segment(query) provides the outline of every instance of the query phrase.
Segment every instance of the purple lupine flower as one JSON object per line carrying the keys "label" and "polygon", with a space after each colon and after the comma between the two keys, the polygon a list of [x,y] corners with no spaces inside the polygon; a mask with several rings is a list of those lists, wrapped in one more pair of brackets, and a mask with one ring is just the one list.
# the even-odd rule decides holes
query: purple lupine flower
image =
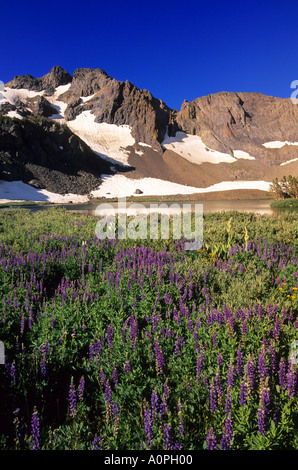
{"label": "purple lupine flower", "polygon": [[281,323],[279,319],[277,319],[274,325],[273,337],[276,339],[280,338],[279,337],[281,327]]}
{"label": "purple lupine flower", "polygon": [[99,360],[101,356],[102,349],[102,345],[100,341],[98,341],[93,344],[90,344],[89,347],[89,360],[91,364],[94,360]]}
{"label": "purple lupine flower", "polygon": [[162,349],[158,342],[158,341],[156,338],[155,345],[155,351],[156,367],[158,375],[163,373],[164,365],[165,365],[164,356],[162,352]]}
{"label": "purple lupine flower", "polygon": [[105,375],[102,369],[101,368],[99,372],[100,378],[100,383],[104,389],[104,386],[105,388],[106,382],[107,380]]}
{"label": "purple lupine flower", "polygon": [[271,368],[272,373],[274,374],[276,370],[276,352],[275,347],[272,343],[269,348],[269,360]]}
{"label": "purple lupine flower", "polygon": [[178,406],[177,404],[178,410],[179,424],[178,428],[179,436],[182,437],[183,437],[185,428],[184,429],[183,414],[183,408],[181,404],[180,399],[178,401]]}
{"label": "purple lupine flower", "polygon": [[114,330],[113,326],[110,324],[107,328],[107,339],[108,349],[111,350],[112,348],[112,338]]}
{"label": "purple lupine flower", "polygon": [[44,377],[45,377],[46,373],[46,363],[50,353],[50,348],[48,340],[43,344],[41,345],[40,350],[42,355],[41,368],[41,372]]}
{"label": "purple lupine flower", "polygon": [[105,384],[105,389],[104,393],[105,395],[105,399],[106,403],[111,404],[112,398],[112,392],[111,387],[108,380],[107,380]]}
{"label": "purple lupine flower", "polygon": [[221,443],[220,441],[220,446],[222,450],[226,450],[230,447],[233,436],[233,423],[231,417],[231,415],[229,415],[225,420],[225,425],[222,436]]}
{"label": "purple lupine flower", "polygon": [[15,426],[15,441],[17,446],[19,443],[19,439],[21,435],[20,431],[19,430],[20,421],[19,420],[18,414],[20,410],[19,408],[16,408],[13,413],[14,417],[13,423]]}
{"label": "purple lupine flower", "polygon": [[247,333],[248,329],[247,323],[244,321],[243,321],[241,329],[242,336],[245,337],[246,333]]}
{"label": "purple lupine flower", "polygon": [[85,386],[85,381],[84,376],[81,376],[79,383],[78,390],[78,396],[80,401],[84,400],[83,399],[84,392]]}
{"label": "purple lupine flower", "polygon": [[219,353],[219,355],[217,357],[217,363],[220,369],[223,365],[223,357],[221,353]]}
{"label": "purple lupine flower", "polygon": [[136,316],[131,315],[130,320],[130,329],[132,345],[132,349],[135,350],[137,338],[138,332],[138,321]]}
{"label": "purple lupine flower", "polygon": [[155,418],[156,420],[159,410],[159,400],[157,391],[157,387],[156,386],[153,392],[152,391],[151,401],[151,405],[153,418]]}
{"label": "purple lupine flower", "polygon": [[234,367],[232,363],[232,361],[229,366],[227,377],[227,387],[233,387],[234,381]]}
{"label": "purple lupine flower", "polygon": [[21,319],[21,323],[20,327],[21,325],[20,329],[21,335],[23,334],[25,325],[25,319],[24,314],[22,311]]}
{"label": "purple lupine flower", "polygon": [[164,298],[166,306],[167,305],[171,305],[172,303],[172,299],[169,293],[166,292]]}
{"label": "purple lupine flower", "polygon": [[118,403],[116,400],[116,402],[112,404],[112,413],[113,421],[117,420],[119,416],[119,410]]}
{"label": "purple lupine flower", "polygon": [[93,450],[101,450],[101,446],[100,444],[101,438],[99,436],[95,436],[93,442],[92,441]]}
{"label": "purple lupine flower", "polygon": [[29,329],[32,329],[33,323],[33,314],[32,307],[30,307],[29,312],[28,325]]}
{"label": "purple lupine flower", "polygon": [[31,434],[32,442],[31,446],[32,450],[39,450],[40,448],[40,444],[39,440],[40,436],[40,423],[38,413],[36,407],[34,407],[34,408],[31,420]]}
{"label": "purple lupine flower", "polygon": [[208,434],[206,438],[206,446],[207,450],[216,450],[217,448],[217,441],[216,436],[214,432],[214,428],[213,430],[212,426],[209,430]]}
{"label": "purple lupine flower", "polygon": [[178,337],[175,343],[175,346],[174,353],[176,359],[180,354],[180,346],[182,346],[186,343],[185,342],[181,336],[178,336]]}
{"label": "purple lupine flower", "polygon": [[11,380],[11,384],[15,383],[16,377],[16,372],[15,361],[13,361],[10,367],[10,371],[9,372]]}
{"label": "purple lupine flower", "polygon": [[254,362],[253,358],[249,353],[248,359],[246,365],[246,373],[250,390],[253,391],[255,386],[255,379]]}
{"label": "purple lupine flower", "polygon": [[260,402],[258,412],[258,430],[261,435],[265,435],[268,418],[268,414],[270,405],[270,389],[268,383],[268,377],[265,382],[264,386],[261,387],[260,394]]}
{"label": "purple lupine flower", "polygon": [[112,373],[113,377],[113,382],[116,388],[118,385],[118,372],[116,367],[115,366]]}
{"label": "purple lupine flower", "polygon": [[128,376],[131,372],[131,365],[129,360],[126,360],[125,364],[124,365],[125,374]]}
{"label": "purple lupine flower", "polygon": [[199,357],[198,355],[197,364],[197,378],[200,380],[203,369],[204,357],[204,353],[202,352],[201,351]]}
{"label": "purple lupine flower", "polygon": [[73,382],[73,378],[71,381],[69,392],[69,403],[70,415],[71,417],[75,417],[77,409],[76,394],[75,388]]}
{"label": "purple lupine flower", "polygon": [[152,416],[150,408],[147,403],[146,406],[144,410],[144,417],[145,433],[145,437],[146,447],[150,447],[152,445],[153,437],[153,433]]}
{"label": "purple lupine flower", "polygon": [[167,450],[171,450],[172,444],[171,432],[172,428],[171,427],[168,423],[164,423],[163,443],[164,448]]}

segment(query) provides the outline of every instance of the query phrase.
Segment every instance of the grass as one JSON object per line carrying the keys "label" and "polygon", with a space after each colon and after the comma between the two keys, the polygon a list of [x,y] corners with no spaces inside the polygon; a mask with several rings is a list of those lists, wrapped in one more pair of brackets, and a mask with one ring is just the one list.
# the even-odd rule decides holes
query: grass
{"label": "grass", "polygon": [[289,199],[285,199],[277,200],[271,203],[270,206],[273,208],[298,208],[298,199],[294,199],[290,198]]}
{"label": "grass", "polygon": [[10,202],[0,203],[0,208],[21,207],[24,206],[45,206],[54,204],[55,203],[47,202],[41,202],[27,201],[23,201],[21,202]]}

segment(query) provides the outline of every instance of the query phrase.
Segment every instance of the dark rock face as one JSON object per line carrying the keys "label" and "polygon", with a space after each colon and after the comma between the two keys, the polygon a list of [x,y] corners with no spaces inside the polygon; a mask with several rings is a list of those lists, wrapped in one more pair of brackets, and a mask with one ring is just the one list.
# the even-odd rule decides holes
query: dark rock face
{"label": "dark rock face", "polygon": [[98,187],[101,181],[100,175],[104,173],[109,174],[109,166],[106,161],[94,154],[92,150],[66,127],[46,119],[39,120],[34,118],[23,120],[13,119],[3,116],[0,120],[0,178],[9,181],[21,180],[29,185],[34,180],[34,186],[45,188],[50,191],[62,194],[70,193],[79,194],[87,194]]}
{"label": "dark rock face", "polygon": [[[276,140],[298,142],[298,106],[293,105],[290,99],[284,99],[272,97],[257,93],[243,93],[221,92],[196,99],[192,102],[183,101],[181,111],[176,114],[176,119],[179,129],[194,135],[200,135],[205,144],[212,149],[233,154],[231,150],[240,150],[245,151],[256,158],[265,160],[269,163],[280,163],[276,150],[263,148],[262,143]],[[295,149],[289,147],[283,150],[283,161],[292,155]]]}
{"label": "dark rock face", "polygon": [[6,84],[7,87],[20,89],[22,88],[34,91],[41,91],[45,90],[49,94],[53,93],[56,87],[67,84],[71,82],[72,78],[68,72],[58,66],[54,66],[49,73],[40,78],[35,78],[31,75],[17,76],[12,80]]}
{"label": "dark rock face", "polygon": [[38,95],[35,97],[27,99],[27,104],[28,106],[31,110],[34,116],[44,117],[48,117],[57,113],[57,111],[45,97]]}
{"label": "dark rock face", "polygon": [[28,117],[33,114],[26,108],[26,107],[23,102],[19,102],[15,105],[11,104],[7,102],[1,103],[1,100],[0,103],[0,115],[6,115],[11,111],[17,111],[18,114],[22,117]]}
{"label": "dark rock face", "polygon": [[[122,125],[129,125],[132,129],[132,134],[136,141],[146,143],[161,151],[160,143],[163,140],[168,123],[171,111],[162,101],[154,98],[150,92],[146,90],[140,90],[128,81],[124,82],[118,81],[109,77],[102,69],[77,69],[74,74],[71,86],[68,91],[61,95],[59,99],[69,104],[64,115],[67,120],[72,120],[82,112],[90,109],[95,114],[95,122],[101,123],[104,122],[111,124]],[[91,99],[86,102],[81,103],[81,97],[88,97],[94,95]]]}

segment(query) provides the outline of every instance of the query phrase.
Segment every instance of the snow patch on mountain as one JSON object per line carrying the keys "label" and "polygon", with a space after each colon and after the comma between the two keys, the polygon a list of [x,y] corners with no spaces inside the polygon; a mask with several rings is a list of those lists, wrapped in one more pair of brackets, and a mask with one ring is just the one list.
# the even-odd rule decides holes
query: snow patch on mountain
{"label": "snow patch on mountain", "polygon": [[240,159],[256,160],[254,159],[256,158],[252,156],[248,153],[244,151],[240,150],[233,150],[233,154],[235,158]]}
{"label": "snow patch on mountain", "polygon": [[[102,174],[103,182],[98,189],[90,193],[93,197],[102,198],[128,197],[135,194],[136,189],[142,190],[142,196],[155,196],[193,194],[242,189],[256,189],[268,192],[270,183],[265,181],[231,181],[223,182],[204,188],[198,188],[174,183],[154,178],[144,178],[136,180],[129,179],[123,175],[116,175],[111,176]],[[72,201],[74,203],[81,203],[88,202],[89,198],[87,195],[68,194],[64,195],[53,193],[43,189],[37,189],[20,181],[9,182],[0,180],[0,203],[15,201],[31,201],[42,202],[65,203]]]}
{"label": "snow patch on mountain", "polygon": [[4,91],[1,92],[3,99],[1,100],[1,104],[5,103],[6,102],[11,104],[12,105],[16,106],[20,103],[18,102],[23,102],[25,105],[28,98],[33,98],[39,95],[43,95],[44,94],[43,90],[42,92],[38,92],[25,89],[13,89],[5,86]]}
{"label": "snow patch on mountain", "polygon": [[72,83],[68,83],[70,84],[62,85],[56,88],[54,93],[52,96],[48,96],[46,97],[47,99],[57,111],[57,113],[51,116],[50,115],[50,119],[56,120],[60,120],[60,122],[65,122],[64,118],[64,114],[67,107],[67,103],[63,102],[64,101],[59,100],[59,96],[66,92],[70,88],[71,84]]}
{"label": "snow patch on mountain", "polygon": [[292,163],[296,161],[298,161],[298,158],[294,158],[294,159],[289,160],[280,164],[280,166],[282,166]]}
{"label": "snow patch on mountain", "polygon": [[117,175],[109,176],[102,175],[103,181],[99,189],[91,192],[94,197],[103,197],[107,198],[132,196],[135,192],[137,188],[142,191],[142,195],[153,196],[206,193],[207,192],[232,190],[243,189],[256,189],[268,192],[270,183],[265,181],[231,181],[218,183],[206,188],[198,188],[170,182],[155,178],[145,178],[133,180],[123,175],[115,174]]}
{"label": "snow patch on mountain", "polygon": [[269,142],[263,143],[262,145],[267,148],[281,148],[285,146],[286,145],[298,146],[298,142],[294,142],[284,141],[285,142],[279,141],[271,141]]}
{"label": "snow patch on mountain", "polygon": [[97,123],[94,121],[95,117],[90,111],[85,111],[77,116],[75,120],[69,121],[66,123],[72,131],[77,135],[96,153],[103,157],[107,157],[111,160],[117,163],[128,164],[129,153],[126,148],[135,144],[135,140],[131,134],[131,128],[125,124],[120,126],[113,124],[101,123]]}
{"label": "snow patch on mountain", "polygon": [[183,132],[176,132],[175,137],[169,137],[167,133],[161,145],[166,149],[173,151],[192,163],[199,164],[206,162],[215,164],[225,162],[233,162],[237,160],[229,154],[216,151],[207,147],[199,136],[187,134]]}
{"label": "snow patch on mountain", "polygon": [[33,187],[20,181],[6,181],[0,180],[0,202],[3,203],[15,201],[20,202],[28,201],[41,202],[66,203],[71,201],[81,203],[88,202],[88,196],[82,196],[74,194],[69,194],[63,195],[51,192],[43,189],[41,190]]}

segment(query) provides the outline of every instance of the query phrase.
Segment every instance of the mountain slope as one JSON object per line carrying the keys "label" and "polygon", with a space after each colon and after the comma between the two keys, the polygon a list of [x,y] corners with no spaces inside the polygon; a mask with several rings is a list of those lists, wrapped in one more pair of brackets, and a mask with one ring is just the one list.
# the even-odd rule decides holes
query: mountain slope
{"label": "mountain slope", "polygon": [[[76,69],[73,76],[57,65],[49,73],[40,78],[35,78],[30,75],[18,76],[6,84],[0,104],[0,112],[5,118],[0,121],[0,179],[12,180],[18,178],[27,183],[34,181],[36,185],[61,194],[68,192],[86,194],[100,187],[101,175],[125,171],[128,189],[130,181],[147,177],[184,185],[185,192],[189,192],[189,186],[200,190],[222,182],[229,182],[227,186],[232,189],[234,183],[242,181],[244,187],[249,187],[253,181],[260,181],[260,189],[264,189],[263,181],[269,181],[284,174],[298,174],[298,108],[288,99],[282,99],[255,93],[242,93],[222,92],[198,98],[192,102],[184,101],[180,110],[173,110],[146,90],[140,90],[128,81],[124,82],[113,79],[101,69]],[[42,124],[36,119],[42,117]]]}

